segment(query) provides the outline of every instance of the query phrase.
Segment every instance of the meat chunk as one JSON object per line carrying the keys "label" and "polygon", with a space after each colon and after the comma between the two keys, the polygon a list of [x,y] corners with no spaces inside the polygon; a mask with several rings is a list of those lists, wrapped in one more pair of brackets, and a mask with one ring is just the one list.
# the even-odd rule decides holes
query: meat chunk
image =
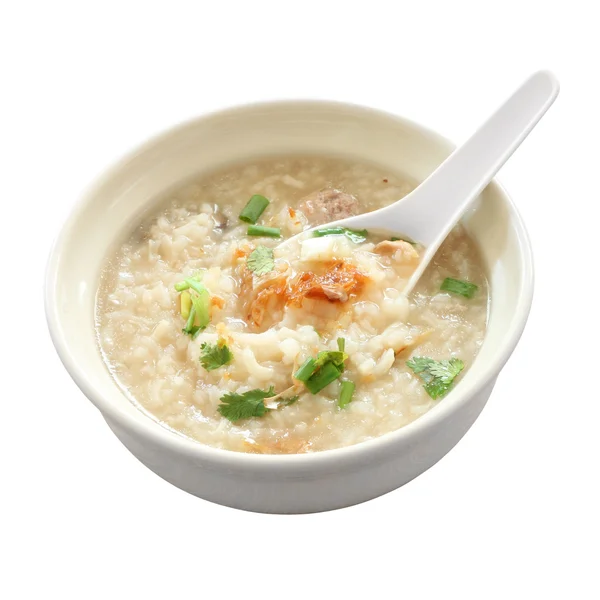
{"label": "meat chunk", "polygon": [[314,192],[303,198],[300,202],[299,208],[303,213],[309,222],[311,226],[320,225],[359,214],[359,207],[358,200],[353,196],[336,189],[327,188]]}

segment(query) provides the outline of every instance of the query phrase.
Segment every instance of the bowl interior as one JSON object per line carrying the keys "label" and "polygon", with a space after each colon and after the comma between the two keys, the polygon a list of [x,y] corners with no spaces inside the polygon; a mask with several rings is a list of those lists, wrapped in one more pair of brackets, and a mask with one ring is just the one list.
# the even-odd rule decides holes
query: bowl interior
{"label": "bowl interior", "polygon": [[[48,271],[47,308],[51,331],[61,357],[78,384],[96,405],[111,416],[150,422],[149,418],[132,405],[115,384],[104,365],[97,347],[94,328],[94,302],[103,261],[109,252],[151,207],[152,201],[177,184],[201,172],[215,169],[229,163],[260,155],[317,153],[349,156],[373,162],[391,170],[400,171],[419,181],[427,177],[452,150],[452,145],[440,137],[408,121],[361,107],[323,102],[284,102],[249,106],[214,114],[183,125],[151,141],[120,162],[89,191],[69,218],[53,250]],[[526,235],[519,218],[501,187],[494,183],[487,188],[463,221],[480,246],[489,276],[492,297],[486,339],[476,361],[459,386],[464,392],[496,374],[512,350],[528,312],[531,293],[531,263]],[[428,414],[453,401],[453,393]],[[163,428],[164,435],[177,436]]]}

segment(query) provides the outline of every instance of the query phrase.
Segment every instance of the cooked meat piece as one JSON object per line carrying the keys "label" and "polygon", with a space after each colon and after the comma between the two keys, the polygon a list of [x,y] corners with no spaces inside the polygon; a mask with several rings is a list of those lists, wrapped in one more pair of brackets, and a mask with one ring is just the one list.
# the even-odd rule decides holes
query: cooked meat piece
{"label": "cooked meat piece", "polygon": [[303,213],[309,222],[311,226],[324,224],[358,214],[359,210],[358,200],[353,196],[336,189],[325,189],[314,192],[303,198],[300,202],[299,208]]}
{"label": "cooked meat piece", "polygon": [[388,254],[393,256],[398,262],[405,263],[410,263],[415,262],[419,259],[419,254],[411,244],[402,240],[398,240],[392,241],[386,240],[379,243],[375,246],[375,252],[382,254]]}
{"label": "cooked meat piece", "polygon": [[350,296],[356,295],[361,292],[367,280],[366,276],[353,265],[344,261],[331,261],[327,266],[327,270],[322,274],[318,275],[311,271],[300,273],[290,285],[288,304],[301,307],[304,298],[314,298],[327,300],[331,302],[346,302]]}

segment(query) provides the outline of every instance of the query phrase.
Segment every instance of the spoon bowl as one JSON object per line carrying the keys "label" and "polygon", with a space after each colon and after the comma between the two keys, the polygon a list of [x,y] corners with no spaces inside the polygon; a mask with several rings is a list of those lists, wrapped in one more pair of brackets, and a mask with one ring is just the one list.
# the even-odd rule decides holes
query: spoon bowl
{"label": "spoon bowl", "polygon": [[470,138],[450,155],[426,180],[407,196],[391,205],[375,211],[339,220],[307,230],[285,241],[280,246],[309,237],[317,229],[342,227],[350,229],[388,231],[390,236],[395,236],[416,241],[425,247],[425,252],[403,291],[406,295],[410,293],[440,246],[470,205],[490,182],[499,170],[532,130],[553,103],[559,93],[559,83],[553,74],[547,71],[539,71],[526,80]]}

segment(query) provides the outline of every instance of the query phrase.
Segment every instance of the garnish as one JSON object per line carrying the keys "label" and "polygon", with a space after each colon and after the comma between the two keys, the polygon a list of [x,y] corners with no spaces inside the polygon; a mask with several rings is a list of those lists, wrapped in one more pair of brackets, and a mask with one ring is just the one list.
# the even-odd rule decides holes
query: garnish
{"label": "garnish", "polygon": [[186,324],[182,331],[191,336],[193,340],[198,334],[202,330],[207,326],[210,320],[210,296],[208,291],[204,285],[200,282],[201,274],[196,276],[187,278],[183,281],[175,284],[175,289],[181,292],[180,301],[180,311],[183,318],[186,319]]}
{"label": "garnish", "polygon": [[254,250],[252,251],[247,260],[247,268],[259,276],[268,273],[273,270],[275,265],[274,263],[273,250],[264,246],[259,246]]}
{"label": "garnish", "polygon": [[275,410],[281,407],[289,406],[297,401],[300,397],[298,393],[300,390],[299,384],[295,384],[290,387],[275,395],[265,399],[265,407],[270,410]]}
{"label": "garnish", "polygon": [[339,395],[338,405],[340,408],[344,408],[352,401],[352,397],[355,389],[355,385],[352,381],[341,381],[340,397]]}
{"label": "garnish", "polygon": [[305,383],[305,385],[312,394],[317,394],[332,382],[340,377],[342,372],[341,369],[332,362],[327,362],[310,377]]}
{"label": "garnish", "polygon": [[[327,385],[340,376],[344,371],[344,361],[348,360],[348,356],[343,350],[345,344],[344,338],[338,338],[338,347],[341,350],[323,350],[317,354],[317,358],[307,358],[296,372],[293,377],[301,382],[314,394],[320,391]],[[321,371],[329,365],[335,367],[338,375],[320,387],[321,383],[334,373],[330,368],[327,369],[328,375],[323,379],[320,375]],[[317,388],[316,392],[312,391]]]}
{"label": "garnish", "polygon": [[439,290],[445,291],[466,297],[467,298],[472,298],[478,289],[478,286],[472,283],[452,278],[445,278]]}
{"label": "garnish", "polygon": [[414,357],[405,364],[423,380],[425,390],[433,400],[443,397],[449,391],[456,376],[463,370],[464,366],[463,361],[457,358],[452,358],[448,360],[437,361],[431,358],[425,357]]}
{"label": "garnish", "polygon": [[264,399],[274,396],[274,388],[271,386],[268,390],[264,391],[259,389],[250,390],[241,394],[229,392],[220,398],[221,402],[218,408],[218,412],[224,417],[233,422],[252,417],[262,417],[270,410],[265,407]]}
{"label": "garnish", "polygon": [[192,307],[191,297],[190,293],[186,290],[181,293],[180,298],[180,308],[181,316],[185,319],[189,318],[190,311]]}
{"label": "garnish", "polygon": [[335,351],[328,350],[319,352],[315,358],[308,358],[300,367],[293,376],[297,380],[303,382],[307,389],[313,394],[318,393],[331,382],[340,377],[345,368],[344,362],[348,359],[348,355],[344,352],[345,342],[344,338],[338,338],[337,342],[339,350]]}
{"label": "garnish", "polygon": [[194,324],[202,329],[206,327],[210,321],[210,296],[208,291],[202,284],[198,284],[202,288],[194,288],[197,292],[197,294],[191,294],[191,298],[193,309],[195,309],[196,318]]}
{"label": "garnish", "polygon": [[331,235],[344,235],[353,242],[358,244],[366,241],[368,233],[368,230],[354,230],[342,227],[333,227],[331,228],[327,228],[315,230],[313,233],[313,237],[321,237]]}
{"label": "garnish", "polygon": [[326,300],[330,302],[346,302],[352,297],[360,294],[369,278],[354,265],[342,260],[327,263],[327,270],[320,274],[309,271],[300,272],[290,283],[288,295],[288,304],[299,307],[303,304],[304,298],[317,298]]}
{"label": "garnish", "polygon": [[414,246],[418,244],[417,243],[411,239],[399,237],[392,237],[391,236],[390,241],[403,241],[408,243]]}
{"label": "garnish", "polygon": [[272,237],[276,238],[281,237],[281,232],[279,228],[271,227],[267,227],[255,225],[249,225],[247,232],[248,236]]}
{"label": "garnish", "polygon": [[231,362],[233,358],[233,354],[227,345],[224,339],[219,338],[216,344],[211,344],[204,342],[201,346],[202,353],[200,359],[202,366],[208,371],[214,370]]}
{"label": "garnish", "polygon": [[342,351],[320,351],[317,355],[315,362],[315,370],[323,366],[328,363],[332,363],[336,366],[343,370],[344,366],[344,362],[349,356]]}
{"label": "garnish", "polygon": [[189,335],[194,339],[197,337],[202,328],[199,326],[194,325],[196,314],[196,309],[192,306],[185,326],[181,331]]}
{"label": "garnish", "polygon": [[293,377],[301,382],[305,383],[316,370],[316,360],[313,358],[308,358],[300,367],[296,372]]}
{"label": "garnish", "polygon": [[187,278],[184,280],[175,284],[174,287],[176,291],[181,292],[188,289],[192,286],[192,282],[195,283],[200,282],[202,278],[202,274],[198,274],[194,276]]}
{"label": "garnish", "polygon": [[248,202],[240,214],[239,219],[247,223],[254,224],[256,223],[270,202],[267,198],[261,195],[253,195]]}

